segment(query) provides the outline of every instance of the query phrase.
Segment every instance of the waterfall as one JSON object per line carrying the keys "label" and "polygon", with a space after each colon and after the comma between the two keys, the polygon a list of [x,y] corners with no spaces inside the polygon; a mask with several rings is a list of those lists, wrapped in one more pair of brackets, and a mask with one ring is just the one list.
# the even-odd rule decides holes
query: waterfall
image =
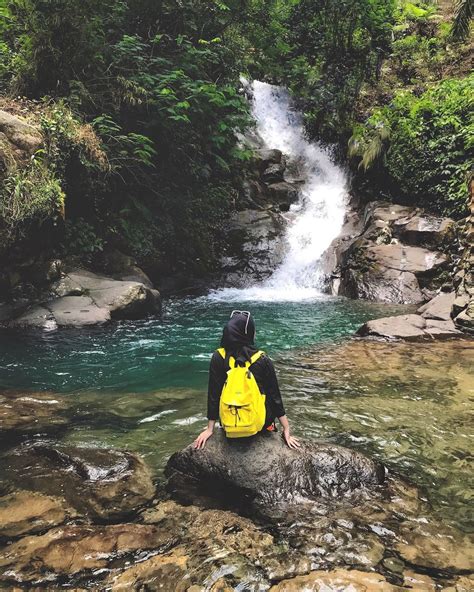
{"label": "waterfall", "polygon": [[347,178],[345,172],[333,160],[329,151],[317,143],[311,143],[306,139],[301,115],[293,107],[287,89],[254,80],[252,84],[252,112],[256,122],[257,131],[264,143],[265,148],[282,150],[290,163],[296,163],[304,181],[301,187],[301,196],[297,204],[293,205],[287,215],[288,223],[284,239],[287,247],[284,259],[280,265],[266,281],[244,289],[226,289],[214,293],[214,298],[235,300],[303,300],[320,296],[323,276],[318,264],[323,254],[340,232],[343,224],[347,197]]}

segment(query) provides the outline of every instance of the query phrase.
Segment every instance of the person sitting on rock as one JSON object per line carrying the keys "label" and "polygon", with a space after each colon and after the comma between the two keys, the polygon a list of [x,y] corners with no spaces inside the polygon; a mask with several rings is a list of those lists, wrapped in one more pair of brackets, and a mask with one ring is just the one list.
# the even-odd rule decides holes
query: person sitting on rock
{"label": "person sitting on rock", "polygon": [[224,328],[220,348],[214,352],[210,363],[208,393],[207,428],[194,440],[194,448],[199,449],[204,447],[207,441],[212,435],[218,418],[228,438],[247,437],[266,430],[275,431],[275,419],[277,417],[283,429],[283,437],[287,445],[292,449],[300,447],[298,440],[290,435],[290,427],[285,411],[273,363],[269,357],[255,347],[255,322],[248,311],[233,311],[229,320]]}

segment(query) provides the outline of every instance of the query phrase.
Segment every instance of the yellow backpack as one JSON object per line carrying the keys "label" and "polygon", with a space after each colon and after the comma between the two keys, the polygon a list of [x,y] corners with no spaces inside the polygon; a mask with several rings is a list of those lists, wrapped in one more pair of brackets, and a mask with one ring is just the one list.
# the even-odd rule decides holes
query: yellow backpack
{"label": "yellow backpack", "polygon": [[[265,353],[259,350],[243,366],[235,366],[235,360],[232,355],[229,359],[229,368],[226,381],[221,394],[219,410],[220,422],[225,431],[227,437],[232,438],[248,437],[256,434],[263,428],[266,416],[265,403],[265,395],[261,393],[255,378],[249,368],[255,362]],[[217,350],[225,360],[226,353],[223,347]]]}

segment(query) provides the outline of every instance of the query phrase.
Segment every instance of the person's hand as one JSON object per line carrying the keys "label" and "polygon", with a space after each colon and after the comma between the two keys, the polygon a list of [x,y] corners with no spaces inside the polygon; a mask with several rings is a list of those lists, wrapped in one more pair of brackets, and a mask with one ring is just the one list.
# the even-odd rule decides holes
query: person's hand
{"label": "person's hand", "polygon": [[289,429],[285,429],[283,432],[283,437],[285,441],[289,448],[293,449],[297,449],[301,446],[297,438],[291,437]]}
{"label": "person's hand", "polygon": [[196,439],[193,444],[194,449],[203,449],[208,439],[212,436],[213,432],[213,431],[208,428],[206,428]]}

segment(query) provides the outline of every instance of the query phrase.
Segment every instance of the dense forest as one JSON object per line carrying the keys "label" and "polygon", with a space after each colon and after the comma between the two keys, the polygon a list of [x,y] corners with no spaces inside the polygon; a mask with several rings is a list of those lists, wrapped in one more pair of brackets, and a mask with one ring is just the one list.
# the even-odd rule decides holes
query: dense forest
{"label": "dense forest", "polygon": [[247,99],[241,89],[241,76],[287,85],[304,114],[308,137],[337,145],[339,157],[352,167],[354,189],[364,195],[394,199],[458,218],[465,216],[469,162],[466,156],[472,148],[472,73],[471,0],[458,2],[422,0],[153,0],[83,0],[1,0],[0,5],[0,109],[26,118],[40,126],[44,142],[27,160],[10,153],[0,137],[2,187],[0,191],[0,256],[10,261],[42,253],[89,262],[111,248],[132,254],[154,278],[184,270],[194,275],[205,274],[214,264],[220,248],[220,227],[231,209],[239,205],[242,179],[253,173],[252,154],[241,138],[252,125]]}

